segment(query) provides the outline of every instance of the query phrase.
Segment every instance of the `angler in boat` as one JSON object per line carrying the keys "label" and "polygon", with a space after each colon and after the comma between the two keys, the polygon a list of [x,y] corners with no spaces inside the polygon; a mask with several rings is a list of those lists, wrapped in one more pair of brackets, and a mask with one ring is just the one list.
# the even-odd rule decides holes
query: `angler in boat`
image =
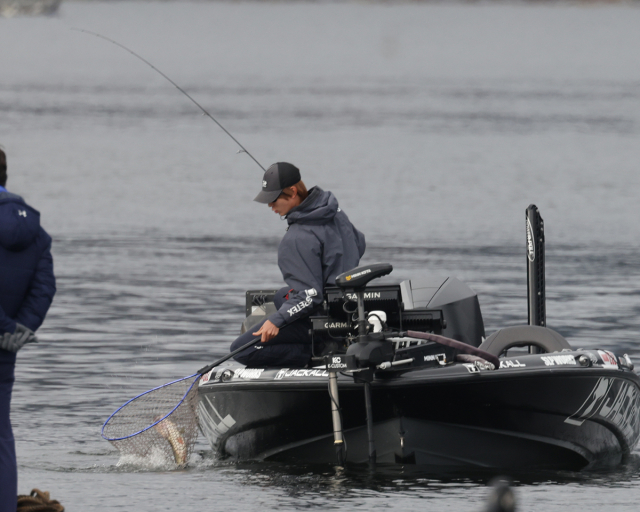
{"label": "angler in boat", "polygon": [[[338,275],[333,283],[312,282],[313,287],[325,285],[322,305],[311,318],[312,366],[299,369],[285,364],[246,366],[233,362],[219,363],[202,370],[198,387],[198,413],[200,426],[218,458],[234,460],[273,460],[298,463],[362,463],[417,464],[441,469],[472,468],[560,468],[571,469],[618,464],[633,451],[640,437],[640,380],[628,355],[616,355],[590,339],[585,349],[577,339],[572,347],[562,335],[546,326],[544,279],[544,230],[538,210],[533,204],[526,211],[529,324],[502,328],[486,338],[477,293],[455,278],[429,275],[396,283],[384,277],[392,272],[392,265],[383,263],[361,266]],[[276,291],[255,290],[247,292],[247,326],[266,313]],[[252,300],[259,296],[260,307]]]}
{"label": "angler in boat", "polygon": [[357,267],[366,247],[364,235],[354,227],[332,193],[316,186],[308,190],[302,181],[299,169],[290,163],[280,162],[272,165],[264,173],[261,190],[254,200],[267,205],[276,213],[287,220],[288,228],[278,248],[278,263],[286,286],[271,295],[269,307],[257,296],[254,313],[261,317],[257,323],[244,326],[249,328],[231,344],[231,352],[250,342],[253,337],[258,336],[260,342],[236,355],[235,360],[252,367],[283,366],[298,368],[306,366],[312,356],[310,331],[311,327],[310,315],[319,309],[324,300],[324,288],[334,283],[336,277],[350,268]]}

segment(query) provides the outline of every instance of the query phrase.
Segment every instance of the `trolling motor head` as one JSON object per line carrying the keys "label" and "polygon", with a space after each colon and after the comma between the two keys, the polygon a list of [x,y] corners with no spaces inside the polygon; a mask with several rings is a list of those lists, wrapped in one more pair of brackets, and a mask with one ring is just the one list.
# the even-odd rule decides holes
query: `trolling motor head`
{"label": "trolling motor head", "polygon": [[364,303],[364,290],[367,284],[374,279],[387,275],[393,270],[392,265],[387,263],[379,263],[361,266],[339,275],[336,279],[336,284],[345,294],[348,290],[356,296],[358,310],[358,330],[357,343],[350,345],[347,351],[346,358],[349,369],[358,369],[371,368],[393,358],[394,352],[392,344],[386,341],[382,333],[369,333],[370,325],[367,320]]}

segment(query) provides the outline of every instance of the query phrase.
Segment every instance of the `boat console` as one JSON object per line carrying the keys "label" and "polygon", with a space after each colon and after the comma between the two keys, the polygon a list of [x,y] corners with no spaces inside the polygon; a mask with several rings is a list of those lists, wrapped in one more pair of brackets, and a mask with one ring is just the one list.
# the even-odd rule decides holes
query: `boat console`
{"label": "boat console", "polygon": [[[384,331],[418,331],[444,336],[478,348],[485,336],[483,321],[476,292],[456,278],[426,274],[417,278],[393,283],[385,282],[381,283],[375,280],[390,273],[391,264],[373,264],[354,269],[344,274],[339,281],[341,286],[328,286],[324,291],[324,300],[321,308],[311,317],[313,355],[318,358],[332,353],[336,354],[345,353],[349,345],[355,342],[359,333],[357,291],[362,291],[367,323],[364,328],[371,333],[379,312],[384,312]],[[246,291],[246,317],[241,332],[275,312],[273,297],[276,291],[266,288]],[[415,351],[416,359],[427,365],[438,364],[437,360],[443,361],[441,347],[434,347],[431,354],[425,346],[434,344],[404,337],[392,340],[397,358],[409,358],[410,349],[416,346],[423,346],[419,351]],[[446,352],[447,360],[451,361],[456,354]]]}
{"label": "boat console", "polygon": [[[388,333],[392,332],[419,331],[448,337],[478,348],[484,338],[484,326],[476,293],[463,283],[453,277],[428,276],[392,284],[379,284],[373,280],[389,273],[390,264],[375,264],[359,267],[341,275],[335,280],[340,286],[326,288],[323,309],[312,317],[313,353],[316,358],[332,353],[345,353],[347,349],[361,334],[373,332],[373,324],[381,311],[385,318],[382,328]],[[432,342],[399,337],[391,339],[396,353],[395,360],[414,358],[413,366],[438,364],[445,354],[450,363],[455,356],[455,351],[449,350],[443,351],[440,345],[429,348],[425,345],[437,345]],[[360,316],[357,296],[362,294],[364,314]],[[365,320],[363,332],[360,322],[361,318]],[[421,345],[419,350],[412,350]]]}

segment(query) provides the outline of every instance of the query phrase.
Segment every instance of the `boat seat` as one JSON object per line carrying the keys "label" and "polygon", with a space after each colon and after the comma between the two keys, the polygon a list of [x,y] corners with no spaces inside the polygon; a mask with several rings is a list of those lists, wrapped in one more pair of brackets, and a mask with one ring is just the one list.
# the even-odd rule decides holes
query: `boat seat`
{"label": "boat seat", "polygon": [[561,351],[565,349],[571,350],[572,348],[565,338],[555,331],[546,327],[528,325],[509,327],[498,330],[488,337],[478,348],[494,355],[499,356],[507,351],[511,348],[518,347],[534,346],[544,352],[548,353]]}

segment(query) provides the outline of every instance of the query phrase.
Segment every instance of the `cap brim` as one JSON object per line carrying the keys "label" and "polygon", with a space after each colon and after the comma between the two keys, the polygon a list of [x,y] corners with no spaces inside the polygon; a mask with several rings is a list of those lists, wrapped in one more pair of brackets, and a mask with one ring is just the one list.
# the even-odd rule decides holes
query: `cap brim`
{"label": "cap brim", "polygon": [[277,190],[273,191],[261,191],[254,199],[254,201],[265,204],[268,204],[275,201],[279,196],[282,192],[282,190]]}

